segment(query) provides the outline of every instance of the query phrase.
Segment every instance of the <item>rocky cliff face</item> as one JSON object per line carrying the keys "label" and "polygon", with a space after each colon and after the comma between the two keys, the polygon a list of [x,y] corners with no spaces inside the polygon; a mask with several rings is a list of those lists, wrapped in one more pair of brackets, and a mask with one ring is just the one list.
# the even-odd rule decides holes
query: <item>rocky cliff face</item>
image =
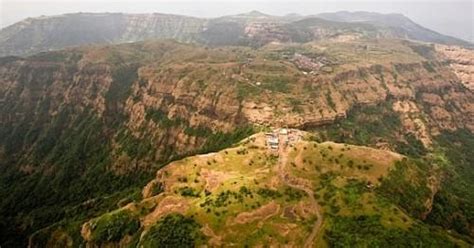
{"label": "rocky cliff face", "polygon": [[360,17],[360,13],[345,13],[344,18],[332,14],[320,15],[323,19],[312,16],[288,17],[271,16],[256,12],[245,14],[208,19],[164,14],[137,14],[103,13],[99,14],[87,13],[68,14],[57,16],[34,18],[29,18],[5,28],[0,31],[0,56],[15,55],[24,56],[43,51],[55,50],[70,47],[91,44],[112,44],[141,41],[151,39],[173,39],[183,42],[195,42],[208,45],[245,45],[260,46],[273,42],[304,42],[332,38],[343,39],[348,33],[353,38],[393,38],[410,39],[454,45],[472,46],[472,44],[436,33],[418,25],[407,18],[400,15],[388,15],[376,14],[370,15],[365,19]]}
{"label": "rocky cliff face", "polygon": [[1,45],[0,52],[0,56],[11,55],[24,55],[33,54],[42,51],[55,50],[74,46],[92,44],[113,44],[151,39],[167,38],[186,42],[193,40],[195,35],[202,30],[206,20],[197,18],[162,14],[65,14],[67,15],[35,18],[29,18],[1,30],[0,35],[0,41]]}
{"label": "rocky cliff face", "polygon": [[[67,121],[59,124],[72,128],[75,119],[86,113],[104,125],[102,131],[108,140],[112,140],[112,149],[119,159],[110,166],[120,171],[134,169],[129,163],[139,165],[134,154],[123,153],[124,146],[132,139],[142,139],[149,142],[156,154],[146,154],[149,159],[165,162],[170,156],[185,154],[202,146],[206,137],[194,132],[194,128],[202,128],[205,134],[210,135],[217,130],[225,132],[232,131],[236,124],[245,122],[245,117],[240,114],[238,102],[231,88],[222,87],[221,76],[212,77],[216,71],[203,67],[201,72],[197,67],[192,72],[177,64],[166,65],[170,58],[176,58],[174,54],[163,54],[152,52],[153,63],[143,58],[133,60],[134,54],[124,54],[116,49],[100,48],[88,50],[79,50],[42,54],[26,59],[12,59],[4,63],[1,70],[2,80],[2,129],[5,133],[5,137],[12,135],[9,131],[20,123],[24,123],[28,129],[37,128],[47,129],[52,126],[51,122],[60,117],[67,111]],[[202,87],[194,80],[178,77],[181,72],[184,78],[188,72],[205,78],[209,81]],[[180,54],[192,51],[193,47],[161,43]],[[19,146],[26,149],[38,146],[41,135],[31,137],[30,143],[23,143]],[[6,138],[4,145],[11,147]],[[111,58],[97,59],[103,55]]]}
{"label": "rocky cliff face", "polygon": [[[293,58],[294,54],[288,55],[286,46],[263,48],[254,52],[244,48],[224,49],[210,49],[167,42],[126,45],[116,48],[102,47],[41,54],[25,59],[5,58],[1,68],[2,122],[3,127],[12,127],[17,123],[46,125],[68,108],[78,116],[87,110],[107,126],[120,121],[120,125],[115,128],[104,127],[104,132],[109,133],[108,138],[114,140],[112,146],[116,156],[126,159],[115,167],[125,171],[128,163],[138,159],[122,157],[123,139],[144,139],[158,152],[144,156],[152,160],[165,161],[172,155],[185,154],[204,145],[209,135],[218,132],[229,132],[243,124],[307,128],[331,123],[346,116],[349,111],[356,106],[375,105],[389,100],[394,102],[393,109],[403,115],[411,115],[406,124],[408,130],[418,134],[424,141],[441,130],[463,128],[474,130],[474,100],[472,91],[464,87],[448,65],[441,62],[427,61],[413,52],[409,63],[394,56],[372,65],[365,59],[349,63],[329,53],[324,60],[320,55],[308,60],[321,60],[321,68],[311,67],[311,71],[307,71]],[[334,49],[339,45],[321,44],[304,47],[307,54]],[[29,145],[35,146],[34,138]],[[345,57],[352,55],[346,51]],[[357,51],[352,56],[360,56]]]}
{"label": "rocky cliff face", "polygon": [[116,48],[97,48],[40,54],[26,59],[5,58],[1,68],[2,82],[2,124],[4,156],[18,154],[7,158],[25,173],[43,171],[53,166],[48,158],[61,136],[67,134],[62,129],[73,128],[84,115],[98,121],[102,127],[98,130],[110,145],[111,162],[107,167],[120,174],[139,168],[149,170],[153,161],[163,163],[169,159],[210,147],[208,141],[224,133],[229,133],[243,125],[251,125],[310,128],[326,125],[345,118],[353,107],[376,105],[390,100],[393,104],[393,110],[400,115],[406,132],[413,133],[426,147],[430,147],[432,137],[441,131],[462,128],[474,131],[474,102],[472,90],[464,87],[448,65],[439,62],[425,61],[413,54],[420,61],[408,63],[395,59],[371,66],[352,63],[349,68],[341,59],[337,65],[324,65],[325,70],[302,71],[292,58],[267,59],[269,54],[286,57],[286,52],[275,52],[273,48],[250,53],[245,49],[208,49],[171,43],[144,43]]}
{"label": "rocky cliff face", "polygon": [[453,69],[454,72],[464,85],[471,90],[474,90],[474,84],[473,86],[474,78],[474,51],[472,50],[454,46],[449,46],[437,45],[436,49],[439,53],[443,55],[443,56]]}
{"label": "rocky cliff face", "polygon": [[473,46],[469,42],[449,36],[443,35],[428,29],[414,22],[402,14],[382,14],[373,12],[359,11],[354,12],[340,11],[341,12],[325,13],[318,14],[317,17],[327,20],[344,22],[355,23],[370,23],[376,26],[380,26],[388,28],[393,32],[397,34],[398,37],[405,37],[409,39],[442,44],[448,44],[464,46]]}
{"label": "rocky cliff face", "polygon": [[[391,111],[402,120],[403,132],[414,134],[426,147],[430,147],[433,137],[445,130],[474,129],[474,96],[472,91],[464,86],[449,65],[432,53],[420,53],[419,44],[386,40],[373,41],[313,42],[302,45],[272,44],[256,49],[245,47],[210,48],[167,41],[134,43],[112,46],[94,46],[38,54],[27,58],[3,57],[0,61],[0,164],[3,176],[0,197],[5,199],[0,206],[1,216],[14,216],[0,223],[1,230],[9,230],[12,236],[19,230],[26,235],[70,216],[75,211],[102,203],[101,196],[118,192],[135,183],[141,172],[151,172],[170,161],[191,153],[213,151],[230,145],[251,133],[250,126],[296,127],[307,128],[333,123],[344,118],[354,108],[390,103]],[[25,210],[34,221],[16,216],[18,207]],[[31,207],[41,202],[45,212]],[[61,215],[46,209],[60,209]],[[6,184],[14,180],[19,184]]]}

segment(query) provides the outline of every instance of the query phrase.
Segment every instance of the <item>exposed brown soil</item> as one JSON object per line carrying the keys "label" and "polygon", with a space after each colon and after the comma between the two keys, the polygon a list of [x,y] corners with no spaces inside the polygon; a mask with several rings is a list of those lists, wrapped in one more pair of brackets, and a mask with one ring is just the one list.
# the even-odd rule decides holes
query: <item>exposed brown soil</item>
{"label": "exposed brown soil", "polygon": [[229,173],[221,171],[211,170],[204,168],[202,168],[200,173],[201,177],[206,183],[205,182],[205,187],[208,191],[212,192],[223,182],[234,176],[230,173]]}
{"label": "exposed brown soil", "polygon": [[258,220],[262,220],[263,221],[273,216],[278,214],[280,210],[280,205],[273,201],[269,203],[265,205],[264,205],[257,209],[249,212],[244,212],[240,213],[236,216],[234,221],[239,224],[243,224],[251,222]]}
{"label": "exposed brown soil", "polygon": [[[285,139],[286,141],[287,136],[280,135],[280,140],[283,144],[279,147],[279,157],[278,166],[280,178],[289,186],[306,192],[310,200],[311,204],[312,212],[315,212],[316,216],[316,221],[313,226],[312,230],[310,234],[307,238],[304,244],[304,248],[313,247],[313,242],[320,229],[323,222],[323,217],[322,213],[321,208],[314,197],[314,193],[312,189],[308,185],[305,180],[294,177],[289,174],[286,169],[288,157],[288,146],[284,144]],[[302,209],[303,214],[307,212]]]}
{"label": "exposed brown soil", "polygon": [[208,242],[211,246],[215,247],[219,247],[222,246],[222,237],[219,236],[215,234],[215,232],[210,228],[208,224],[205,224],[201,229],[201,230],[205,236],[210,237],[210,238]]}
{"label": "exposed brown soil", "polygon": [[189,203],[185,198],[173,196],[167,196],[159,202],[158,206],[154,210],[154,211],[144,217],[142,221],[142,225],[146,227],[155,223],[162,217],[170,213],[179,213],[183,214],[187,211],[189,207]]}

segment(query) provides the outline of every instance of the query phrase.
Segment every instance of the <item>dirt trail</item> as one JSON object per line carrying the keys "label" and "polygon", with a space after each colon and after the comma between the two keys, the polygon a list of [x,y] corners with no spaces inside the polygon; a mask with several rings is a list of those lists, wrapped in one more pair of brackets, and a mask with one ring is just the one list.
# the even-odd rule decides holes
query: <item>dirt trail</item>
{"label": "dirt trail", "polygon": [[283,182],[284,182],[290,187],[305,191],[310,199],[311,203],[314,207],[316,211],[317,220],[314,224],[312,231],[305,242],[304,247],[308,248],[313,246],[313,242],[322,224],[323,218],[321,213],[321,209],[319,205],[314,197],[314,193],[312,189],[309,188],[304,185],[298,184],[299,180],[297,178],[293,177],[287,172],[285,170],[285,166],[287,165],[288,155],[288,148],[284,141],[286,142],[287,136],[279,135],[280,144],[278,152],[279,152],[278,169],[278,173]]}

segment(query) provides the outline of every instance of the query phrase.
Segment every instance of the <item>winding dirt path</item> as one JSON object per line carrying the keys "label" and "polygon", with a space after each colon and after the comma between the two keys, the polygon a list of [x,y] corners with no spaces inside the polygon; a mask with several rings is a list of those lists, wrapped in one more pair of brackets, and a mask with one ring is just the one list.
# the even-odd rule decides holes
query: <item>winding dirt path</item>
{"label": "winding dirt path", "polygon": [[308,248],[313,246],[313,242],[321,227],[323,220],[322,214],[321,213],[321,209],[319,205],[314,197],[314,191],[304,185],[299,184],[297,178],[293,177],[287,172],[285,170],[285,166],[287,165],[288,157],[288,148],[285,143],[286,139],[282,139],[282,135],[279,135],[280,145],[278,152],[279,153],[278,166],[278,173],[282,181],[290,187],[298,189],[306,192],[310,199],[310,201],[315,208],[316,212],[317,219],[313,226],[313,228],[310,234],[305,242],[304,247]]}

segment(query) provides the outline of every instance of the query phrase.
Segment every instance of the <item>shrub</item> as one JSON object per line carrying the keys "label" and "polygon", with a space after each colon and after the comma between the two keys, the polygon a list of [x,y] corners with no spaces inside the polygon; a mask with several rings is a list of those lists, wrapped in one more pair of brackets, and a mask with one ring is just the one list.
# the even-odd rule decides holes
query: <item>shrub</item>
{"label": "shrub", "polygon": [[387,228],[380,223],[380,216],[376,215],[372,216],[363,215],[359,216],[347,217],[338,216],[331,219],[331,223],[324,236],[330,247],[419,247],[457,247],[449,238],[418,224],[413,225],[409,230],[404,230],[400,228]]}
{"label": "shrub", "polygon": [[326,100],[328,104],[331,109],[335,110],[336,106],[336,105],[333,99],[332,98],[330,91],[327,91],[325,97],[326,95]]}
{"label": "shrub", "polygon": [[256,193],[265,198],[278,198],[282,196],[281,193],[276,190],[274,190],[266,188],[260,188]]}
{"label": "shrub", "polygon": [[138,247],[152,248],[153,247],[195,247],[197,243],[204,241],[204,236],[200,231],[201,225],[192,218],[184,216],[180,214],[171,214],[166,216],[153,226],[150,229],[143,237]]}
{"label": "shrub", "polygon": [[91,226],[92,232],[91,236],[91,240],[97,242],[119,241],[121,239],[126,235],[132,234],[138,230],[140,226],[140,223],[137,217],[133,216],[133,214],[128,210],[119,210],[114,212],[105,214],[92,221]]}
{"label": "shrub", "polygon": [[189,197],[199,197],[199,192],[196,192],[193,188],[186,186],[181,188],[180,187],[179,191],[182,196]]}
{"label": "shrub", "polygon": [[186,127],[184,131],[184,133],[191,136],[202,137],[208,137],[213,134],[212,130],[210,128],[202,126],[198,126],[196,127]]}
{"label": "shrub", "polygon": [[431,191],[427,185],[427,168],[424,167],[423,161],[405,159],[401,161],[397,161],[394,169],[390,171],[389,175],[381,180],[383,181],[378,189],[377,187],[377,193],[385,197],[389,200],[405,209],[409,213],[413,216],[420,217],[426,210],[425,201],[430,197]]}
{"label": "shrub", "polygon": [[295,189],[290,187],[286,187],[284,193],[286,196],[286,201],[297,201],[301,200],[301,198],[307,195],[306,192],[302,191],[303,190]]}
{"label": "shrub", "polygon": [[207,138],[206,142],[201,150],[202,153],[213,152],[217,151],[230,146],[247,137],[254,133],[255,131],[252,126],[242,126],[244,127],[239,127],[228,133],[220,132],[214,133]]}
{"label": "shrub", "polygon": [[151,190],[151,195],[153,196],[158,195],[164,191],[163,186],[164,185],[160,182],[157,182],[153,184]]}
{"label": "shrub", "polygon": [[474,148],[474,134],[468,130],[461,129],[454,132],[442,132],[435,140],[444,148],[443,152],[438,155],[446,162],[435,161],[437,164],[448,163],[442,167],[447,171],[449,176],[444,181],[441,188],[434,197],[432,210],[427,217],[427,221],[431,224],[439,225],[446,229],[454,229],[459,233],[474,236],[472,225],[474,222],[474,183],[474,156],[471,155]]}
{"label": "shrub", "polygon": [[115,108],[115,103],[120,102],[124,102],[129,95],[131,91],[131,87],[134,81],[138,79],[138,69],[139,65],[135,64],[121,64],[112,70],[112,75],[113,81],[108,91],[105,95],[106,103],[109,107]]}
{"label": "shrub", "polygon": [[[164,111],[150,108],[146,110],[145,115],[145,119],[148,120],[152,120],[156,123],[161,125],[162,127],[167,128],[175,127],[179,126],[183,124],[187,124],[185,120],[178,118],[170,119],[167,114]],[[186,130],[185,128],[185,134],[186,132],[187,128]],[[188,132],[190,132],[189,129]]]}

